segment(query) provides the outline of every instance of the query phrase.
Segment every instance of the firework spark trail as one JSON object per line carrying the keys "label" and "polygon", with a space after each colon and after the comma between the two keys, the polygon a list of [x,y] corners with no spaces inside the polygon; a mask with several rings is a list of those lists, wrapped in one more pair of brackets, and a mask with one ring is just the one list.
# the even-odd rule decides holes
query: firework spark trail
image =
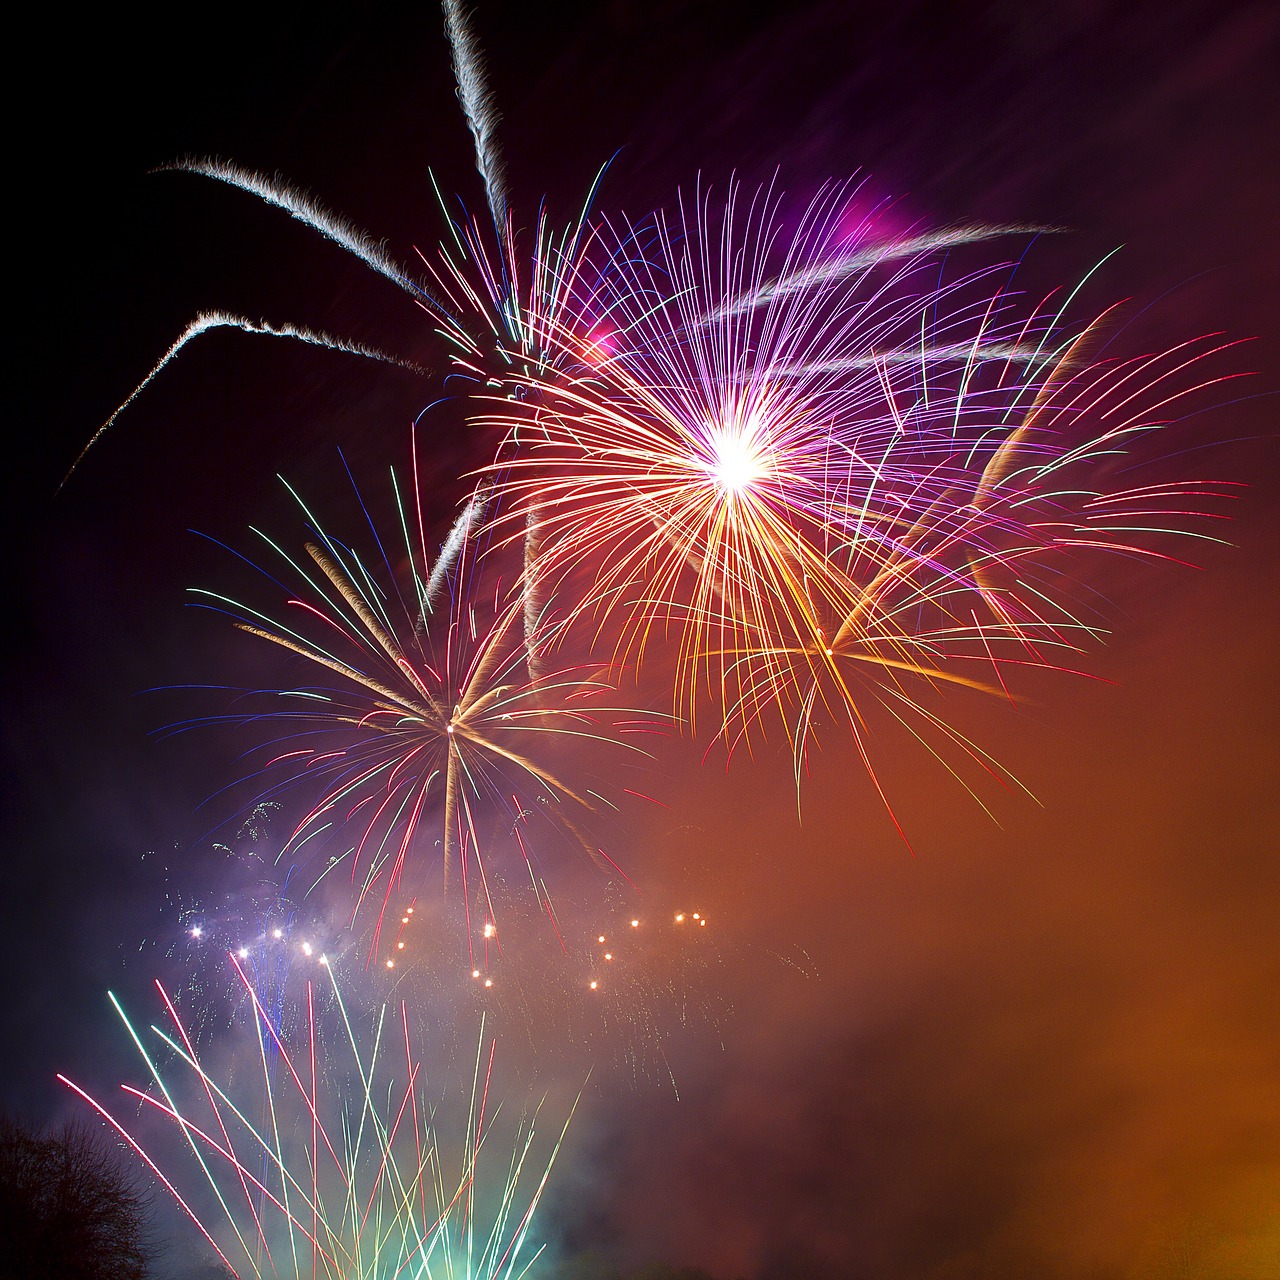
{"label": "firework spark trail", "polygon": [[[491,523],[499,541],[542,545],[531,575],[561,597],[563,639],[589,619],[593,647],[605,638],[619,667],[640,664],[672,637],[676,712],[693,724],[701,701],[710,701],[730,742],[790,707],[808,708],[783,720],[801,752],[817,705],[843,711],[874,780],[862,700],[877,700],[914,738],[913,718],[989,771],[990,761],[911,694],[907,681],[949,683],[1010,697],[1003,664],[1054,664],[1046,654],[1090,630],[1064,599],[1051,556],[1076,546],[1154,554],[1147,537],[1187,532],[1226,487],[1204,481],[1108,489],[1119,454],[1191,408],[1198,393],[1222,380],[1196,372],[1227,346],[1208,338],[1130,361],[1091,361],[1101,320],[1073,330],[1061,305],[1028,308],[1008,286],[1009,263],[942,275],[936,252],[1035,228],[971,226],[865,246],[845,232],[849,184],[832,184],[810,202],[794,231],[783,231],[780,194],[771,186],[746,195],[734,184],[718,202],[701,188],[670,217],[606,227],[587,248],[606,263],[594,274],[580,261],[523,394],[479,393],[473,420],[505,438],[488,476],[499,508]],[[956,663],[982,663],[991,677],[963,674]]]}
{"label": "firework spark trail", "polygon": [[479,491],[465,503],[463,510],[453,524],[427,579],[422,595],[422,625],[426,625],[427,612],[434,608],[469,539],[475,537],[487,508],[487,501],[483,491]]}
{"label": "firework spark trail", "polygon": [[[266,175],[230,161],[213,158],[187,157],[158,170],[191,173],[231,186],[282,210],[339,247],[407,293],[439,322],[446,342],[465,345],[475,342],[443,302],[387,253],[385,244],[279,175]],[[494,130],[497,118],[485,80],[482,57],[465,9],[454,0],[445,0],[444,8],[460,101],[476,147],[477,160],[498,238],[504,242],[500,257],[515,246],[506,214],[506,199]],[[99,428],[76,457],[61,484],[65,484],[89,450],[188,343],[215,327],[232,327],[250,333],[289,337],[422,372],[413,362],[377,351],[355,342],[293,325],[274,326],[219,311],[203,313],[187,326],[144,379]],[[509,288],[502,291],[496,313],[503,328],[529,329],[514,310]]]}
{"label": "firework spark trail", "polygon": [[342,338],[290,324],[272,325],[265,321],[255,322],[245,317],[222,311],[201,312],[190,322],[143,380],[103,423],[81,450],[59,485],[64,485],[92,447],[188,343],[199,336],[216,328],[232,328],[249,334],[288,338],[331,350],[354,355],[421,373],[422,369],[411,361]]}
{"label": "firework spark trail", "polygon": [[803,293],[838,282],[847,277],[895,261],[935,254],[940,250],[967,246],[991,240],[1056,232],[1061,229],[1030,224],[985,224],[977,223],[924,232],[916,235],[877,241],[870,246],[839,254],[827,261],[811,266],[802,266],[776,279],[762,282],[741,296],[730,300],[707,318],[707,322],[744,313],[792,293]]}
{"label": "firework spark trail", "polygon": [[357,227],[345,217],[326,208],[306,192],[296,187],[279,175],[267,176],[231,162],[208,158],[189,157],[161,169],[201,175],[242,190],[283,211],[339,246],[435,312],[442,311],[441,305],[435,297],[387,254],[385,244]]}
{"label": "firework spark trail", "polygon": [[[295,575],[304,593],[289,600],[290,621],[212,592],[197,591],[200,602],[231,615],[239,627],[338,677],[337,687],[283,689],[265,714],[237,718],[282,725],[281,751],[274,742],[264,771],[282,779],[269,793],[314,778],[324,790],[298,823],[283,852],[294,858],[315,835],[351,828],[355,839],[345,857],[358,892],[355,913],[378,885],[380,904],[369,955],[372,962],[390,903],[410,865],[419,878],[436,859],[423,857],[434,835],[446,880],[456,871],[469,914],[475,887],[484,924],[495,919],[483,830],[495,817],[527,810],[561,842],[582,850],[611,876],[617,871],[579,822],[598,808],[595,795],[566,780],[552,756],[574,741],[639,753],[626,739],[645,727],[628,712],[605,704],[613,688],[590,670],[562,669],[531,677],[521,633],[524,599],[506,595],[495,572],[481,564],[472,529],[478,497],[465,508],[440,553],[450,567],[428,569],[419,556],[427,543],[422,508],[405,511],[394,477],[404,543],[397,570],[378,538],[382,572],[326,531],[301,502],[314,536],[305,559],[290,555],[274,540],[263,538]],[[541,879],[525,842],[514,840],[504,856],[517,856],[539,895]],[[437,612],[431,601],[448,584],[451,607]]]}
{"label": "firework spark trail", "polygon": [[500,119],[493,95],[488,85],[481,48],[472,28],[471,14],[460,0],[444,0],[443,8],[457,86],[457,92],[474,143],[477,168],[483,180],[487,200],[495,227],[501,232],[507,221],[507,199],[502,162],[496,139],[496,128]]}
{"label": "firework spark trail", "polygon": [[531,504],[526,516],[522,573],[524,598],[523,609],[524,635],[527,662],[531,678],[536,679],[544,675],[545,667],[543,659],[545,648],[542,623],[546,606],[540,565],[542,553],[542,517],[540,505]]}
{"label": "firework spark trail", "polygon": [[[532,1222],[574,1112],[548,1143],[537,1136],[541,1105],[514,1126],[514,1144],[505,1169],[487,1173],[501,1108],[488,1105],[494,1050],[481,1025],[467,1119],[456,1139],[443,1131],[412,1044],[407,1007],[381,1008],[365,1036],[344,999],[332,967],[321,957],[327,989],[317,994],[310,979],[291,1040],[280,1038],[245,971],[230,957],[234,973],[248,994],[254,1028],[246,1051],[259,1065],[247,1084],[238,1072],[225,1081],[204,1061],[172,999],[156,984],[172,1031],[153,1026],[153,1050],[115,997],[111,1000],[145,1064],[152,1081],[146,1090],[121,1086],[139,1111],[130,1125],[64,1075],[58,1078],[93,1107],[153,1172],[236,1277],[309,1276],[337,1280],[382,1280],[391,1275],[467,1277],[471,1280],[515,1280],[527,1274],[542,1250],[532,1243]],[[172,1123],[197,1171],[195,1188],[182,1194],[182,1175],[165,1173],[164,1138],[146,1135],[149,1116]],[[401,1026],[404,1062],[394,1062],[388,1014]],[[316,995],[323,994],[330,1025],[322,1025]],[[546,1160],[533,1158],[540,1145]]]}

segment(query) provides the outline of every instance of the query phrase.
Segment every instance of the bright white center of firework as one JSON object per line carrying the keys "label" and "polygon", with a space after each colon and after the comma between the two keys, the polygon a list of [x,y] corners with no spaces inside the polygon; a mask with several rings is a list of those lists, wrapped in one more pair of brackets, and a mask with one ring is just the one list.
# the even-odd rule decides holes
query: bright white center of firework
{"label": "bright white center of firework", "polygon": [[726,493],[741,494],[748,490],[764,476],[766,471],[765,459],[756,424],[750,420],[746,423],[734,422],[712,428],[710,435],[712,457],[708,468],[715,481]]}

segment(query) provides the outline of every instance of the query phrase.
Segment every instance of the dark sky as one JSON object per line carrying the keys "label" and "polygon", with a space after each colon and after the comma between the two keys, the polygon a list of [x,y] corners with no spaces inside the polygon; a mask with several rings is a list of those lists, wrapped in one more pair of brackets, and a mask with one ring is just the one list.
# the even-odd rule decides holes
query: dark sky
{"label": "dark sky", "polygon": [[[1037,245],[1029,270],[1036,280],[1071,283],[1116,246],[1098,289],[1134,301],[1133,343],[1169,343],[1211,330],[1253,340],[1234,356],[1243,379],[1175,437],[1187,471],[1246,481],[1225,546],[1195,550],[1198,569],[1102,564],[1095,578],[1114,637],[1084,661],[1096,679],[1034,676],[1021,709],[961,702],[953,712],[1040,800],[992,795],[997,824],[916,755],[895,749],[882,762],[916,853],[898,841],[848,749],[827,744],[796,808],[786,746],[732,763],[673,744],[653,784],[669,808],[624,838],[632,877],[657,900],[697,894],[723,937],[709,1007],[665,1046],[678,1088],[602,1068],[586,1097],[543,1224],[565,1257],[595,1249],[627,1269],[659,1260],[734,1278],[1263,1277],[1280,1266],[1280,862],[1277,858],[1277,401],[1277,13],[1269,4],[1074,2],[1056,6],[822,3],[756,7],[678,3],[479,7],[516,204],[567,217],[615,150],[599,206],[641,213],[704,176],[768,179],[806,197],[825,179],[865,171],[907,222],[1024,221],[1070,229]],[[173,750],[147,735],[181,710],[140,690],[189,682],[253,682],[255,655],[182,602],[185,587],[225,583],[227,559],[186,532],[194,528],[243,547],[248,524],[283,520],[277,471],[311,494],[342,490],[338,445],[363,479],[404,458],[407,424],[438,386],[407,373],[241,335],[211,335],[182,356],[55,494],[78,449],[200,307],[219,307],[345,334],[439,366],[427,323],[404,296],[283,215],[194,177],[149,171],[184,154],[226,156],[305,185],[406,257],[439,235],[430,177],[481,206],[437,14],[367,4],[339,13],[279,5],[126,15],[37,16],[17,111],[10,353],[4,835],[0,1102],[43,1120],[67,1113],[52,1073],[61,1069],[106,1089],[131,1068],[104,1006],[105,987],[144,988],[146,957],[125,961],[155,929],[155,858],[193,874],[214,818],[196,807],[235,773],[229,745],[217,736]],[[460,432],[433,441],[427,478],[448,511],[476,454]]]}

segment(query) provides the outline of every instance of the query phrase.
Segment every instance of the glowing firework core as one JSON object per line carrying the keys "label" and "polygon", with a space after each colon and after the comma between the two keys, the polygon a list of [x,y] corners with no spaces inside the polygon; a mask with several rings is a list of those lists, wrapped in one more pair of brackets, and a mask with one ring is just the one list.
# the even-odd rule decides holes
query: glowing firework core
{"label": "glowing firework core", "polygon": [[764,433],[757,419],[753,415],[744,421],[733,421],[710,427],[710,440],[713,457],[708,466],[709,473],[726,494],[735,495],[744,493],[765,476],[767,469],[766,444],[761,438]]}

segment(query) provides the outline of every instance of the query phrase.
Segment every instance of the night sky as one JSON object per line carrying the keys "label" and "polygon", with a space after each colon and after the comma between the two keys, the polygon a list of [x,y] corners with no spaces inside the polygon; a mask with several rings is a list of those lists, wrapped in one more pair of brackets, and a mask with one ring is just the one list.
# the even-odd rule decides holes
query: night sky
{"label": "night sky", "polygon": [[[555,1055],[535,1033],[511,1045],[510,1072],[562,1096],[598,1058],[541,1220],[554,1256],[580,1265],[700,1267],[718,1280],[1009,1277],[1265,1277],[1280,1274],[1280,784],[1276,773],[1280,467],[1276,439],[1280,15],[1266,3],[816,4],[616,3],[478,6],[516,208],[572,216],[600,165],[614,157],[597,204],[639,215],[702,180],[769,181],[805,199],[825,180],[863,172],[903,226],[985,221],[1066,228],[1034,245],[1026,269],[1034,283],[1073,283],[1115,247],[1091,296],[1132,300],[1124,339],[1136,350],[1213,331],[1250,341],[1231,354],[1233,380],[1171,436],[1169,472],[1246,481],[1222,545],[1175,546],[1197,567],[1094,559],[1084,570],[1112,637],[1080,660],[1089,677],[1028,673],[1018,706],[961,697],[938,704],[1038,798],[989,788],[995,822],[923,756],[890,739],[879,763],[913,847],[899,839],[849,746],[828,734],[797,800],[785,741],[733,758],[675,738],[660,747],[645,786],[656,798],[613,843],[653,910],[696,900],[713,920],[716,948],[690,1019],[658,1008],[659,1055],[613,1024],[588,1053]],[[238,775],[233,734],[160,739],[152,731],[196,711],[172,685],[269,683],[260,649],[214,615],[183,607],[187,587],[239,585],[234,558],[190,529],[242,549],[253,524],[301,541],[277,472],[321,504],[350,501],[341,455],[371,494],[407,455],[409,425],[441,380],[244,334],[211,334],[181,355],[57,490],[77,451],[199,309],[215,307],[345,335],[441,369],[430,325],[407,297],[277,210],[196,177],[152,170],[184,155],[219,156],[292,179],[409,258],[437,241],[441,219],[430,179],[482,209],[438,14],[370,4],[339,12],[280,5],[34,18],[40,37],[17,49],[28,84],[14,117],[10,332],[5,755],[0,1106],[44,1123],[76,1113],[56,1070],[105,1092],[136,1071],[104,999],[109,986],[140,1000],[165,955],[164,886],[233,883],[236,869],[209,851],[244,819],[242,791],[202,804]],[[485,450],[445,413],[422,465],[443,528]],[[590,900],[592,877],[573,871],[571,897]],[[184,1274],[172,1249],[158,1274]]]}

